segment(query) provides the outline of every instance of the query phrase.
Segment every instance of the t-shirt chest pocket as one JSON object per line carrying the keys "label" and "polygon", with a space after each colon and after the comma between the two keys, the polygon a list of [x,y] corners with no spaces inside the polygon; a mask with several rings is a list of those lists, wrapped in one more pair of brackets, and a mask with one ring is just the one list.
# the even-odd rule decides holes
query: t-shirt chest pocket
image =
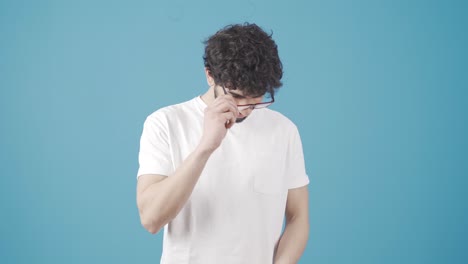
{"label": "t-shirt chest pocket", "polygon": [[253,164],[252,165],[253,189],[256,193],[273,195],[277,194],[281,194],[287,191],[285,169],[285,162],[284,155],[278,155],[277,153],[269,152],[259,152],[254,155],[253,160],[249,161]]}

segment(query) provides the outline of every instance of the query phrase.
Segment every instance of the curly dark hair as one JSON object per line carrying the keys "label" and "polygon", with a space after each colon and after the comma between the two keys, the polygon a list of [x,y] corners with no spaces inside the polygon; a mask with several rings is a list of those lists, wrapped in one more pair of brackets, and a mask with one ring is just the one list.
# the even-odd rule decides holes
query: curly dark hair
{"label": "curly dark hair", "polygon": [[281,78],[283,74],[282,65],[278,53],[277,45],[272,38],[272,34],[268,34],[255,24],[245,23],[241,24],[229,25],[219,31],[205,41],[205,53],[203,57],[205,66],[217,85],[223,86],[229,89],[238,89],[243,92],[245,96],[257,97],[268,93],[273,97],[276,89],[282,86]]}

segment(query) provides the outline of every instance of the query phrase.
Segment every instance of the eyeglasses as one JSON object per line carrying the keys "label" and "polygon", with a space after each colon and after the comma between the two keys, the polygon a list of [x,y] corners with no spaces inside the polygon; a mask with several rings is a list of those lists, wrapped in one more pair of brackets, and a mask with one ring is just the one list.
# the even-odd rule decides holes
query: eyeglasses
{"label": "eyeglasses", "polygon": [[[273,95],[271,98],[271,101],[258,103],[254,104],[247,104],[237,105],[238,110],[241,111],[248,109],[252,109],[250,110],[265,108],[269,106],[275,102],[274,97]],[[224,86],[221,86],[225,95],[227,95],[226,88],[225,90]],[[217,96],[216,89],[214,89],[215,97],[216,98]]]}

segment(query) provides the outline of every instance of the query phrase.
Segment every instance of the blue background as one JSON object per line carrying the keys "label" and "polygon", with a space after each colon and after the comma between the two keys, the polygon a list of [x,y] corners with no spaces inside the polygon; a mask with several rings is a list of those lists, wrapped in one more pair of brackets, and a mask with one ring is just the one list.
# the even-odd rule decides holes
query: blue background
{"label": "blue background", "polygon": [[4,1],[0,1],[0,162],[0,249],[1,263],[159,263],[162,235],[150,235],[140,225],[135,199],[138,145],[144,118],[159,107],[191,99],[207,90],[202,64],[203,40],[226,24],[249,21],[273,31],[285,68],[284,85],[273,108],[282,112],[296,123],[301,132],[310,184],[311,233],[309,243],[300,263],[465,263],[468,257],[467,154],[467,46],[468,6],[466,1],[228,1]]}

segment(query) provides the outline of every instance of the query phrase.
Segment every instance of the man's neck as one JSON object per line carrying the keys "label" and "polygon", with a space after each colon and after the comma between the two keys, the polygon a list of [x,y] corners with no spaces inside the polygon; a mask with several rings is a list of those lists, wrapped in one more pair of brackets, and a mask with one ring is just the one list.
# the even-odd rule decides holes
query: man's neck
{"label": "man's neck", "polygon": [[209,105],[215,100],[214,95],[214,86],[211,86],[201,97],[202,101],[204,101],[206,105]]}

